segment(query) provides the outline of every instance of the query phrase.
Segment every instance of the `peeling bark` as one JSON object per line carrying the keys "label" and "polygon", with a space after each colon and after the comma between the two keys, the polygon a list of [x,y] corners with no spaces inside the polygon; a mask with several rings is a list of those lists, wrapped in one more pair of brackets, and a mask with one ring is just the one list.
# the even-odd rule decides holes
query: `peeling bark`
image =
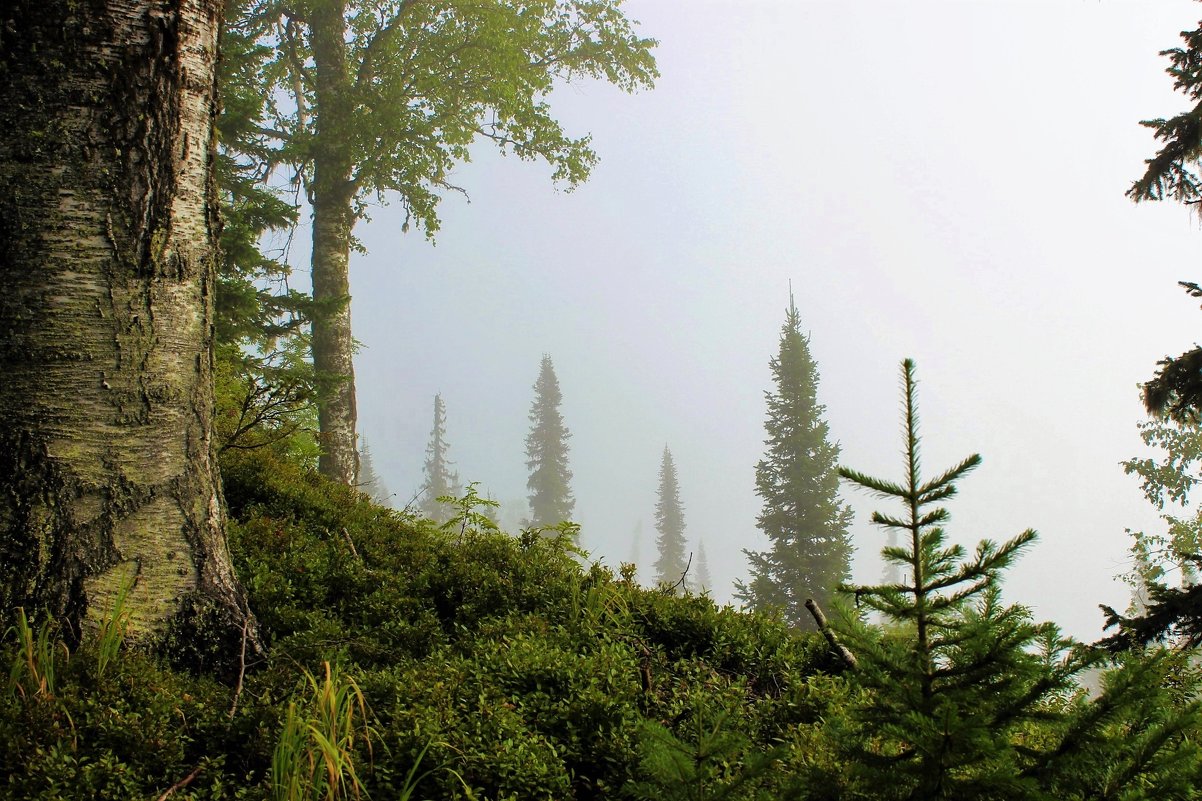
{"label": "peeling bark", "polygon": [[121,587],[131,584],[132,629],[141,634],[162,633],[184,603],[210,607],[239,630],[249,614],[225,545],[225,521],[212,435],[213,295],[218,220],[210,167],[213,157],[214,75],[221,0],[8,0],[0,13],[0,366],[0,615],[22,606],[53,616],[77,636],[89,617],[105,610]]}

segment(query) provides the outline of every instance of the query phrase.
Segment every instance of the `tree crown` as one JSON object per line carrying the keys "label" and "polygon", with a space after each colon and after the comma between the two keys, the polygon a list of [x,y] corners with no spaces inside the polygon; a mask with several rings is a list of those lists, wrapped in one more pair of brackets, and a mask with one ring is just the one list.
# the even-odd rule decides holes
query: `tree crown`
{"label": "tree crown", "polygon": [[[553,178],[573,186],[586,179],[597,160],[588,136],[572,138],[552,116],[548,98],[557,82],[590,79],[606,81],[627,92],[651,87],[658,74],[651,51],[657,42],[637,34],[634,23],[623,15],[620,0],[540,0],[536,2],[455,0],[438,3],[403,0],[340,3],[341,60],[321,74],[313,57],[315,38],[335,34],[320,28],[335,19],[319,0],[285,4],[270,0],[257,0],[233,23],[275,53],[258,74],[270,103],[257,143],[269,164],[292,164],[300,181],[310,183],[324,137],[335,141],[341,158],[351,165],[347,188],[356,201],[355,217],[365,217],[367,199],[400,198],[409,220],[432,236],[439,228],[437,207],[442,191],[463,191],[447,180],[455,164],[469,160],[471,143],[482,137],[524,160],[542,159],[554,168]],[[322,108],[322,100],[335,96],[337,108]]]}

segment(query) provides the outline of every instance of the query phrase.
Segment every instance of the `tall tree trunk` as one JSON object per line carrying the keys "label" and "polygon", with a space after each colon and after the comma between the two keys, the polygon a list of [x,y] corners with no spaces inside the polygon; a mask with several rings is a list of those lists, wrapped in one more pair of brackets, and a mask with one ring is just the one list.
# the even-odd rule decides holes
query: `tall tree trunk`
{"label": "tall tree trunk", "polygon": [[321,388],[318,396],[320,457],[318,470],[327,477],[354,487],[359,469],[356,436],[356,411],[349,283],[349,251],[354,218],[353,164],[343,132],[352,121],[351,83],[347,63],[344,4],[338,0],[319,0],[312,10],[310,21],[316,80],[316,127],[314,147],[312,280],[315,309],[312,326],[312,356]]}
{"label": "tall tree trunk", "polygon": [[216,625],[255,633],[227,553],[223,506],[212,438],[213,323],[216,205],[210,170],[213,157],[214,77],[221,0],[7,0],[0,12],[0,400],[0,615],[24,605],[69,624],[77,637],[87,618],[108,608],[121,588],[132,585],[129,601],[134,632],[159,634],[182,610],[216,612]]}

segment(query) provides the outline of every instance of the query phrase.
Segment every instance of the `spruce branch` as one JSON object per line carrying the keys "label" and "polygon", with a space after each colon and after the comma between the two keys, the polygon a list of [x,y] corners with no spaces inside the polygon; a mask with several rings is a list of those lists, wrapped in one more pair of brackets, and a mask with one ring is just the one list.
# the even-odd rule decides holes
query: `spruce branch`
{"label": "spruce branch", "polygon": [[932,499],[926,497],[929,493],[945,492],[949,495],[954,494],[956,490],[952,483],[966,475],[981,464],[983,458],[978,454],[972,454],[961,462],[925,484],[917,490],[920,504],[930,503]]}
{"label": "spruce branch", "polygon": [[838,474],[843,478],[886,498],[897,497],[903,498],[908,497],[908,490],[896,483],[875,478],[846,467],[839,467]]}

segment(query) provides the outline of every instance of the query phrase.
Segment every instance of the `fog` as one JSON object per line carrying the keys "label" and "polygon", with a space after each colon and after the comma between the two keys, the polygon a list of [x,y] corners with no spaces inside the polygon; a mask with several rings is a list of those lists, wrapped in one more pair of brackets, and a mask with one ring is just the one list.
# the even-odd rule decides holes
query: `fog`
{"label": "fog", "polygon": [[[570,134],[590,133],[601,160],[590,181],[570,194],[555,188],[545,165],[501,157],[485,145],[449,178],[469,193],[445,197],[436,244],[402,230],[403,209],[384,205],[355,230],[368,252],[353,256],[351,272],[360,430],[370,441],[375,467],[401,507],[417,493],[436,392],[446,400],[449,455],[461,476],[502,502],[503,521],[526,514],[524,438],[540,356],[551,354],[562,386],[582,544],[607,565],[630,560],[639,526],[644,578],[654,560],[654,505],[660,454],[667,443],[676,459],[689,539],[704,540],[719,602],[731,601],[733,580],[747,576],[742,549],[767,546],[755,526],[754,465],[763,452],[764,394],[791,285],[822,377],[818,392],[844,464],[888,478],[901,474],[898,364],[907,355],[917,361],[925,463],[931,474],[976,451],[985,459],[951,503],[950,537],[965,544],[1036,528],[1042,538],[1009,575],[1006,594],[1083,639],[1100,634],[1099,602],[1125,606],[1129,592],[1113,578],[1127,568],[1128,528],[1156,527],[1156,516],[1118,462],[1140,452],[1138,384],[1153,375],[1157,359],[1192,346],[1202,315],[1175,282],[1196,279],[1202,233],[1188,209],[1172,204],[1133,205],[1123,194],[1156,146],[1138,120],[1174,114],[1189,101],[1173,94],[1160,56],[1202,13],[1188,0],[1147,3],[1084,0],[740,2],[629,0],[626,10],[655,39],[661,77],[655,90],[632,96],[593,82],[562,87],[550,101]],[[858,581],[878,580],[883,535],[866,522],[880,501],[849,490]]]}

